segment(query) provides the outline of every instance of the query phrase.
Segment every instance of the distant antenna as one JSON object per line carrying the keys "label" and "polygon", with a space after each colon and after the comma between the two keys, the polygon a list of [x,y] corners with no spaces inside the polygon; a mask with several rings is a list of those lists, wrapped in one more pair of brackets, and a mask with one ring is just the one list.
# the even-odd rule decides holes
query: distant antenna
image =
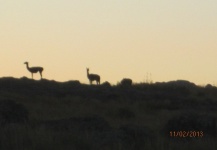
{"label": "distant antenna", "polygon": [[148,72],[147,71],[146,76],[145,83],[149,83],[149,84],[153,83],[152,78],[152,74]]}
{"label": "distant antenna", "polygon": [[152,78],[152,74],[150,72],[150,81],[149,82],[150,84],[153,83]]}

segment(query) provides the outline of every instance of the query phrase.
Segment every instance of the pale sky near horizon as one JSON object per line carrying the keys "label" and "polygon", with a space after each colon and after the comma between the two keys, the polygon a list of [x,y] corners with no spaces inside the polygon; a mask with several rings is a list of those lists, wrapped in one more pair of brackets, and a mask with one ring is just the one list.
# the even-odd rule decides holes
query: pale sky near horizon
{"label": "pale sky near horizon", "polygon": [[[41,66],[45,68],[43,74],[46,79],[59,81],[78,80],[83,83],[88,83],[86,72],[86,67],[90,67],[90,73],[95,73],[101,75],[101,82],[108,81],[115,84],[123,78],[130,78],[135,82],[145,82],[147,73],[152,75],[153,82],[159,82],[182,79],[183,80],[188,80],[197,84],[217,84],[217,0],[211,0],[119,0],[34,0],[10,0],[6,1],[0,0],[0,67],[1,65],[0,77],[10,76],[18,78],[25,76],[31,78],[31,74],[26,69],[24,62],[28,61],[30,66]],[[39,74],[34,74],[34,79],[40,79]]]}

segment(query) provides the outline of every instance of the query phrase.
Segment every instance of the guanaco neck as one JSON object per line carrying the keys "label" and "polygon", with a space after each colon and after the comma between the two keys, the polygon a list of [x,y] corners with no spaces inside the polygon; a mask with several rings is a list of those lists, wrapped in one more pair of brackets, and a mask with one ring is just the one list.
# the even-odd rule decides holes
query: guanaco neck
{"label": "guanaco neck", "polygon": [[26,66],[28,70],[30,70],[29,65],[30,64],[26,63]]}
{"label": "guanaco neck", "polygon": [[89,70],[87,70],[87,76],[89,79]]}

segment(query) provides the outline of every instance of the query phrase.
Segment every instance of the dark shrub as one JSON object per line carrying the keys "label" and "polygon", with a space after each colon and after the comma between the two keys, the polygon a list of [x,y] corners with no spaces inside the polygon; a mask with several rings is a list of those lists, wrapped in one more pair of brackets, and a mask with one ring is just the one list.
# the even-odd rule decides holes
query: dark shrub
{"label": "dark shrub", "polygon": [[204,87],[208,89],[210,89],[214,87],[210,84],[208,84]]}
{"label": "dark shrub", "polygon": [[8,123],[22,123],[28,120],[28,112],[26,108],[21,104],[19,104],[11,100],[2,100],[4,101],[0,101],[0,124],[3,125],[7,124]]}
{"label": "dark shrub", "polygon": [[72,85],[70,86],[79,85],[81,84],[79,80],[71,80],[64,83],[67,85]]}
{"label": "dark shrub", "polygon": [[120,85],[123,86],[132,86],[132,79],[126,78],[125,78],[121,80]]}
{"label": "dark shrub", "polygon": [[169,86],[178,87],[193,88],[197,86],[193,83],[185,80],[177,80],[175,81],[170,81],[166,83],[165,84]]}
{"label": "dark shrub", "polygon": [[111,84],[107,81],[105,82],[104,82],[100,85],[107,87],[111,87]]}

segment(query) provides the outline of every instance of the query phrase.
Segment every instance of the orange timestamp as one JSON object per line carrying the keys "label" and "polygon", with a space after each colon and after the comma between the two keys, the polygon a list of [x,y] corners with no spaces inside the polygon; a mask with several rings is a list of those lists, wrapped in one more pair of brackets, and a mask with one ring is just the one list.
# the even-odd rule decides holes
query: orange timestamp
{"label": "orange timestamp", "polygon": [[203,131],[170,131],[169,134],[170,137],[179,137],[183,138],[190,137],[191,138],[200,137],[200,138],[204,136],[204,135]]}

